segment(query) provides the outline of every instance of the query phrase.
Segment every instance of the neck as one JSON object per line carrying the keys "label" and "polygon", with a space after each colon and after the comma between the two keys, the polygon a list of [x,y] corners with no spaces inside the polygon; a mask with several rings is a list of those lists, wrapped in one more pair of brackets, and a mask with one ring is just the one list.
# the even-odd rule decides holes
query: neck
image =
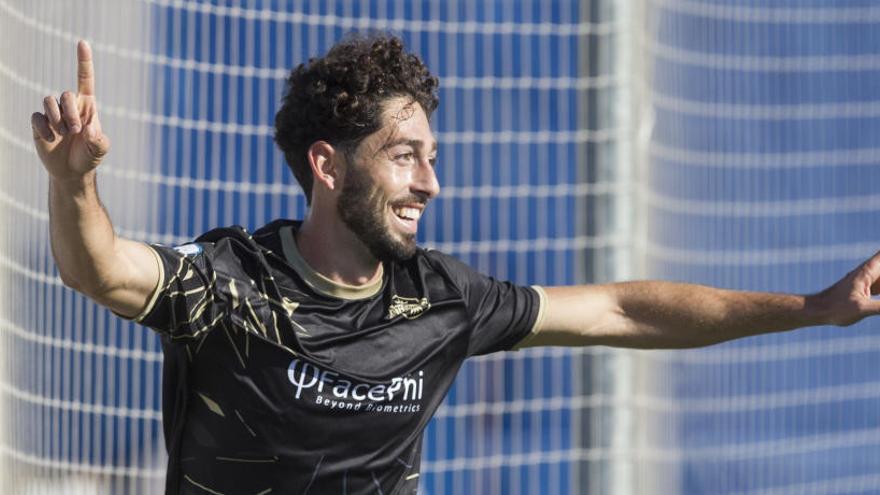
{"label": "neck", "polygon": [[297,248],[305,261],[316,271],[325,277],[335,282],[353,286],[365,285],[376,281],[382,274],[382,264],[372,254],[367,247],[337,216],[322,216],[315,213],[316,209],[311,209],[296,233]]}

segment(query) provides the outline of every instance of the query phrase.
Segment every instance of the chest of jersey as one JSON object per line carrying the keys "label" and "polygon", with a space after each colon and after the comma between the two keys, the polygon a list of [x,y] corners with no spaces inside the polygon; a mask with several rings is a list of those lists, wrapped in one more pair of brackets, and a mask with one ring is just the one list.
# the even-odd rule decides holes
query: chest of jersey
{"label": "chest of jersey", "polygon": [[[336,489],[343,479],[350,490],[355,485],[374,486],[373,475],[387,478],[378,482],[387,487],[410,482],[419,470],[420,434],[441,403],[462,362],[468,339],[443,325],[445,311],[460,311],[451,303],[446,310],[425,313],[418,319],[374,317],[372,308],[341,308],[335,313],[299,308],[289,320],[302,335],[298,342],[300,352],[264,338],[235,324],[209,334],[190,363],[187,425],[182,437],[181,466],[187,473],[212,478],[239,471],[243,477],[232,477],[223,483],[236,483],[238,479],[253,480],[253,472],[265,471],[264,479],[272,479],[275,487],[308,485],[311,473],[320,465],[320,482]],[[220,459],[220,465],[186,461],[187,459]],[[344,321],[332,316],[346,313]],[[340,325],[340,321],[352,322],[350,326]]]}

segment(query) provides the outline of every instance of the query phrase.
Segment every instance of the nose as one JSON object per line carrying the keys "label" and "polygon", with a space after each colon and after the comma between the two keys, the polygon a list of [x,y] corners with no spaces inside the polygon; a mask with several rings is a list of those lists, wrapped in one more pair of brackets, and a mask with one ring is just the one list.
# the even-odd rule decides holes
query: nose
{"label": "nose", "polygon": [[425,159],[420,161],[413,184],[413,192],[417,192],[426,196],[430,199],[435,197],[439,194],[440,186],[434,169],[429,160]]}

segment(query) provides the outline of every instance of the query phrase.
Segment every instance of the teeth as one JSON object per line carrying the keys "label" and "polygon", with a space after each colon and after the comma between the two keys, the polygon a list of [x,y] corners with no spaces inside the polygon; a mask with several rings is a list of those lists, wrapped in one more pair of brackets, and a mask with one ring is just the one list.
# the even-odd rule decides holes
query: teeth
{"label": "teeth", "polygon": [[419,209],[415,208],[399,207],[394,207],[393,212],[398,216],[410,220],[418,220],[421,213]]}

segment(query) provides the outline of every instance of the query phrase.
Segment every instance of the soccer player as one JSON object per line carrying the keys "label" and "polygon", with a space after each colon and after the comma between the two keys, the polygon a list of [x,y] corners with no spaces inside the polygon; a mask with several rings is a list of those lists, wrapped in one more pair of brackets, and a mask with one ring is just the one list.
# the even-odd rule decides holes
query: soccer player
{"label": "soccer player", "polygon": [[96,192],[96,169],[110,148],[98,117],[91,50],[84,41],[78,44],[78,92],[45,97],[43,111],[31,116],[36,151],[49,173],[52,248],[63,282],[114,311],[154,329],[161,335],[165,355],[164,424],[169,455],[168,494],[413,493],[418,485],[421,434],[466,358],[531,345],[605,345],[638,348],[687,348],[812,325],[849,325],[880,311],[880,302],[871,298],[880,288],[880,255],[875,255],[828,289],[809,296],[740,292],[687,284],[652,281],[569,287],[523,287],[492,279],[439,252],[420,249],[415,241],[420,215],[440,190],[434,169],[438,149],[428,120],[438,104],[436,77],[396,37],[352,37],[292,71],[276,121],[276,140],[311,205],[302,221],[278,220],[250,233],[239,227],[218,228],[181,247],[149,245],[117,237]]}

